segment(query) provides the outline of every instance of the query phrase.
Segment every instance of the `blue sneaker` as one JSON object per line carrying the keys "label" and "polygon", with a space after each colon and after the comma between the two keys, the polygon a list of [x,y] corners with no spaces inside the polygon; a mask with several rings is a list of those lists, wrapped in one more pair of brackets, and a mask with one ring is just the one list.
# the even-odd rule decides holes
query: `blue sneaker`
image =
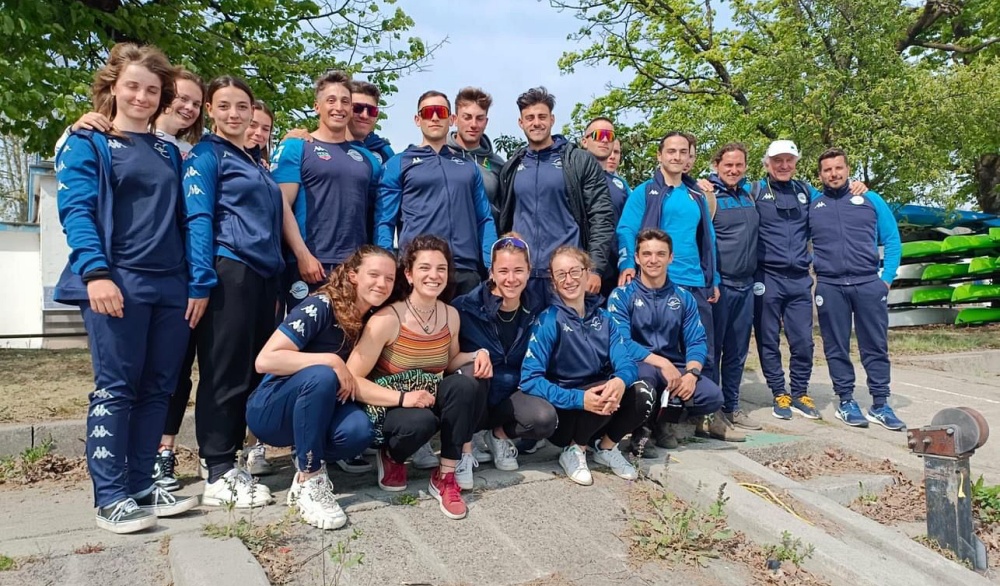
{"label": "blue sneaker", "polygon": [[808,419],[822,419],[822,417],[815,405],[814,401],[807,394],[799,397],[792,397],[791,410]]}
{"label": "blue sneaker", "polygon": [[792,417],[792,412],[791,408],[792,402],[792,398],[787,394],[781,394],[774,397],[773,402],[772,415],[776,418],[786,420],[790,420]]}
{"label": "blue sneaker", "polygon": [[835,416],[849,426],[858,427],[868,427],[868,421],[862,413],[860,407],[854,399],[847,401],[842,401],[837,408]]}
{"label": "blue sneaker", "polygon": [[889,405],[886,404],[881,407],[871,407],[866,411],[864,416],[869,421],[873,423],[879,424],[889,430],[896,431],[902,430],[906,427],[905,423],[899,419]]}

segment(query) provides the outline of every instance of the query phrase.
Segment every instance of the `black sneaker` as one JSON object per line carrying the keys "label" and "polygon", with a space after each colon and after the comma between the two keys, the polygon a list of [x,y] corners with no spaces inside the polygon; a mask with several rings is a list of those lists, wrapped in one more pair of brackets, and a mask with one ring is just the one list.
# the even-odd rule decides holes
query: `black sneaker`
{"label": "black sneaker", "polygon": [[176,457],[173,451],[169,449],[164,449],[157,454],[154,465],[153,479],[155,484],[168,491],[175,491],[179,489],[180,485],[175,475]]}
{"label": "black sneaker", "polygon": [[360,456],[349,460],[337,460],[336,465],[342,470],[347,473],[354,474],[363,474],[369,472],[374,468],[372,464]]}
{"label": "black sneaker", "polygon": [[652,433],[650,429],[643,427],[636,430],[632,433],[629,445],[629,452],[631,455],[645,459],[655,459],[661,457],[652,439]]}
{"label": "black sneaker", "polygon": [[157,518],[150,512],[140,508],[134,499],[127,498],[106,507],[97,508],[96,523],[98,527],[117,534],[124,534],[136,532],[157,526]]}
{"label": "black sneaker", "polygon": [[154,484],[151,491],[146,495],[142,497],[133,497],[133,499],[140,508],[145,511],[158,517],[167,517],[177,515],[185,512],[197,506],[199,501],[198,497],[176,497],[158,485]]}

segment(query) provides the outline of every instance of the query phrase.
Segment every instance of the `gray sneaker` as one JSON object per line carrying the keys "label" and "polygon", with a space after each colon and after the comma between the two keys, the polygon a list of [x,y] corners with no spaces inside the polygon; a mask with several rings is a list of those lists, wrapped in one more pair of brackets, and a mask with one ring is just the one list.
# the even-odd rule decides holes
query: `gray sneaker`
{"label": "gray sneaker", "polygon": [[136,532],[155,527],[157,523],[157,517],[150,512],[140,508],[134,499],[127,498],[106,507],[98,507],[96,517],[96,523],[98,527],[117,534],[124,534]]}
{"label": "gray sneaker", "polygon": [[723,412],[726,418],[737,428],[752,431],[759,431],[763,429],[761,425],[752,420],[743,410],[738,410],[732,413],[727,413]]}
{"label": "gray sneaker", "polygon": [[199,501],[198,496],[175,496],[159,485],[154,484],[151,490],[145,496],[132,498],[140,508],[158,517],[167,517],[177,515],[188,511],[198,505]]}

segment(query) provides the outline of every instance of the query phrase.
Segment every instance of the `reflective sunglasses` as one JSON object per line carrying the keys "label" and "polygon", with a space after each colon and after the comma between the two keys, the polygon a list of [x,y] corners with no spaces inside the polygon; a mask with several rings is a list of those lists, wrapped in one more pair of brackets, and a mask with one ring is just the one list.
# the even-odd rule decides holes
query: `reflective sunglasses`
{"label": "reflective sunglasses", "polygon": [[424,120],[432,120],[435,115],[441,120],[448,118],[450,114],[450,110],[447,106],[439,105],[430,105],[421,107],[418,111],[419,117]]}
{"label": "reflective sunglasses", "polygon": [[373,118],[377,118],[379,114],[379,108],[377,105],[373,105],[362,103],[352,103],[353,114],[360,115],[367,111],[368,115]]}
{"label": "reflective sunglasses", "polygon": [[522,239],[515,237],[506,237],[498,239],[492,246],[491,251],[491,256],[495,255],[498,250],[506,248],[514,248],[524,250],[530,256],[530,250],[528,244]]}
{"label": "reflective sunglasses", "polygon": [[615,139],[615,133],[613,130],[605,129],[598,129],[587,134],[594,140],[600,142],[613,142]]}

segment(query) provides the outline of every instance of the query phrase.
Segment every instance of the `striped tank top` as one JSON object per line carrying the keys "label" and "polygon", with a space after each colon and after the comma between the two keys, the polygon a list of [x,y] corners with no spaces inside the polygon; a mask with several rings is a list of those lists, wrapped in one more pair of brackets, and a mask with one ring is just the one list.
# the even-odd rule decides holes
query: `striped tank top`
{"label": "striped tank top", "polygon": [[395,342],[384,347],[373,369],[372,379],[405,371],[418,369],[432,374],[443,373],[449,362],[449,353],[451,342],[451,335],[448,323],[439,331],[432,334],[417,332],[405,327],[400,318],[400,330]]}

